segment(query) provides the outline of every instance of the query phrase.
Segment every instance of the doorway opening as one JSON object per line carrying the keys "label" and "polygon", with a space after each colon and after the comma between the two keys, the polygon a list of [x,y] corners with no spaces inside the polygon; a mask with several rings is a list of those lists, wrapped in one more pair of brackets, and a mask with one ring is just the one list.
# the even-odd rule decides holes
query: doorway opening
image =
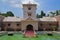
{"label": "doorway opening", "polygon": [[31,25],[27,25],[26,30],[33,30],[33,26]]}

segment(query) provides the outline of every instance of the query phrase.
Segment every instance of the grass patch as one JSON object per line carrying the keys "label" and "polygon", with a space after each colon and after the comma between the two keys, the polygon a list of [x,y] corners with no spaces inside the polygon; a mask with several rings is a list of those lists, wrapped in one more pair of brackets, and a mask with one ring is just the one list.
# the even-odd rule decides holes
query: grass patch
{"label": "grass patch", "polygon": [[11,36],[5,35],[0,37],[0,40],[60,40],[60,36],[55,35],[57,36],[48,36],[47,34],[45,35],[36,35],[38,36],[31,38],[32,37],[28,38],[23,36],[25,35],[21,34],[13,34],[13,36]]}

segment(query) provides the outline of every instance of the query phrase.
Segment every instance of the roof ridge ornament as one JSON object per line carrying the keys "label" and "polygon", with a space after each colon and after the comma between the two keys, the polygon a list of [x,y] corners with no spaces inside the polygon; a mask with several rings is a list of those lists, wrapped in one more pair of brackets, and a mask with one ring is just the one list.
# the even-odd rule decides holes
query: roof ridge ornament
{"label": "roof ridge ornament", "polygon": [[31,4],[31,1],[29,0],[29,4]]}

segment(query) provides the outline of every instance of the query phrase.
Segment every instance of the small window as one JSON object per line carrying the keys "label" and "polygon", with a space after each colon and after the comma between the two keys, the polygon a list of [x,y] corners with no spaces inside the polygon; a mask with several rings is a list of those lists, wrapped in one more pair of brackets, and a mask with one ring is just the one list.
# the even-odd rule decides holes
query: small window
{"label": "small window", "polygon": [[50,23],[49,25],[51,25]]}
{"label": "small window", "polygon": [[28,8],[28,10],[31,10],[31,8]]}
{"label": "small window", "polygon": [[11,24],[8,24],[8,26],[11,26]]}
{"label": "small window", "polygon": [[44,24],[39,24],[42,26]]}
{"label": "small window", "polygon": [[31,16],[30,12],[29,14],[28,12],[28,16]]}
{"label": "small window", "polygon": [[8,31],[14,31],[14,29],[10,28],[5,29]]}
{"label": "small window", "polygon": [[21,31],[21,29],[16,29],[16,31]]}
{"label": "small window", "polygon": [[16,25],[19,26],[19,24]]}

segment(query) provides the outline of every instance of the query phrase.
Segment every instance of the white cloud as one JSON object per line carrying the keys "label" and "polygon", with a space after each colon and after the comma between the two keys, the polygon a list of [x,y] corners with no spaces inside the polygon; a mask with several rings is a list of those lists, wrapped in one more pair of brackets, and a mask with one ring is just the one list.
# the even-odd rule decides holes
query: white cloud
{"label": "white cloud", "polygon": [[2,2],[6,2],[8,0],[2,0]]}
{"label": "white cloud", "polygon": [[21,0],[22,4],[26,4],[30,3],[33,4],[37,4],[39,7],[39,3],[37,2],[35,1],[37,0]]}
{"label": "white cloud", "polygon": [[21,1],[19,0],[11,0],[10,3],[10,4],[12,7],[21,8]]}
{"label": "white cloud", "polygon": [[21,4],[12,4],[11,6],[18,8],[22,8]]}
{"label": "white cloud", "polygon": [[10,3],[8,4],[14,7],[21,8],[22,6],[22,4],[26,4],[29,3],[29,2],[30,1],[30,3],[32,3],[33,4],[37,4],[39,7],[39,3],[38,3],[34,0],[7,0],[2,0],[3,2]]}
{"label": "white cloud", "polygon": [[28,4],[29,2],[33,4],[34,4],[38,3],[34,0],[21,0],[22,4]]}
{"label": "white cloud", "polygon": [[13,4],[17,2],[13,0],[9,2]]}

